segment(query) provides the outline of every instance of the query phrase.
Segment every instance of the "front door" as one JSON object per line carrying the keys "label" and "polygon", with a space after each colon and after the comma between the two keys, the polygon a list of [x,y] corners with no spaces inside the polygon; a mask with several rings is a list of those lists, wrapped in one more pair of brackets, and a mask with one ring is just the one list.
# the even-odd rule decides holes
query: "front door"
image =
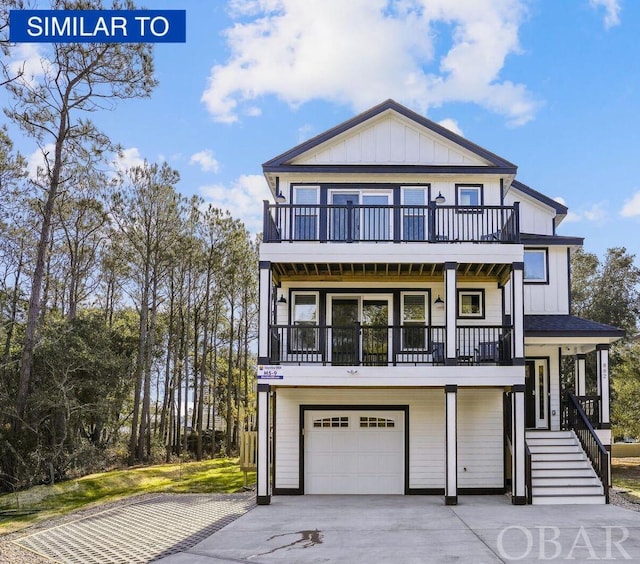
{"label": "front door", "polygon": [[334,296],[329,296],[329,315],[331,330],[331,365],[352,366],[361,364],[372,366],[384,366],[388,364],[389,358],[391,332],[389,328],[391,307],[390,306],[391,296],[358,296],[354,297]]}
{"label": "front door", "polygon": [[549,427],[548,411],[549,403],[549,391],[548,364],[546,359],[526,360],[525,367],[525,422],[527,428],[548,429]]}

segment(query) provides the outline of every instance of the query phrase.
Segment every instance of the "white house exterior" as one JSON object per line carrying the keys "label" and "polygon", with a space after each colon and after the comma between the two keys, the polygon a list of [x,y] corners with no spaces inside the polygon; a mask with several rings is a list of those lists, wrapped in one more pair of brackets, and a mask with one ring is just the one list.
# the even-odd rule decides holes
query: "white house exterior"
{"label": "white house exterior", "polygon": [[[457,504],[459,494],[511,492],[513,503],[605,503],[608,483],[609,415],[608,347],[623,334],[619,329],[570,316],[570,252],[582,244],[582,238],[559,236],[555,231],[568,209],[516,180],[517,166],[389,100],[263,164],[263,169],[276,203],[264,202],[264,240],[260,252],[260,320],[258,392],[258,504],[269,504],[272,495],[327,494],[443,494],[446,504]],[[564,356],[576,357],[575,397],[564,403],[560,387],[560,363]],[[585,355],[598,354],[598,397],[585,396]]]}

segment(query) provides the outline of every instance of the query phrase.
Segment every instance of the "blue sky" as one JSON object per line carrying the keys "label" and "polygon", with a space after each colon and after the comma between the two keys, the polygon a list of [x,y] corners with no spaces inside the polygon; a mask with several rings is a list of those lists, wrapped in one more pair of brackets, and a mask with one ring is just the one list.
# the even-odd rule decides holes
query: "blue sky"
{"label": "blue sky", "polygon": [[[146,7],[187,10],[187,43],[159,45],[154,50],[159,85],[150,99],[120,102],[115,111],[93,116],[98,125],[125,148],[125,162],[166,160],[182,174],[178,189],[184,195],[198,194],[242,219],[253,232],[261,230],[261,200],[268,196],[260,164],[293,146],[390,97],[433,120],[445,124],[472,141],[518,165],[518,179],[553,198],[561,198],[571,212],[558,232],[585,237],[585,249],[602,256],[608,247],[626,246],[630,252],[640,256],[640,180],[636,171],[640,158],[640,45],[640,2],[624,0],[236,0],[211,2],[155,0]],[[17,60],[32,59],[38,53],[34,45],[18,45],[13,53]],[[36,149],[13,133],[13,139],[27,157]]]}

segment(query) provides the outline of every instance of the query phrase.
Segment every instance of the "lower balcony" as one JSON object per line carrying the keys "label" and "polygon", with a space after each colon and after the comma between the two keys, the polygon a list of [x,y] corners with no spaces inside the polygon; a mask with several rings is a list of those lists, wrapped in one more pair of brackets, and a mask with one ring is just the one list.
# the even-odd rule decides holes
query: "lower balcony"
{"label": "lower balcony", "polygon": [[[444,365],[446,360],[446,328],[441,326],[415,325],[324,325],[297,324],[293,325],[271,325],[269,336],[269,360],[273,364],[348,366]],[[462,365],[512,365],[512,326],[487,325],[477,326],[457,326],[456,331],[456,363]]]}

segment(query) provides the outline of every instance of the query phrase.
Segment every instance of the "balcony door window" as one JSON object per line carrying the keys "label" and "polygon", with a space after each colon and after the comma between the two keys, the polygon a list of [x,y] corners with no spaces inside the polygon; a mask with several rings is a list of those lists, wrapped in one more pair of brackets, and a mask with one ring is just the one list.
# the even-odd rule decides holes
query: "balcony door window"
{"label": "balcony door window", "polygon": [[293,308],[292,314],[293,320],[293,326],[291,329],[291,347],[292,351],[314,351],[318,350],[318,330],[318,293],[302,293],[296,292],[292,294]]}
{"label": "balcony door window", "polygon": [[329,240],[350,242],[355,241],[391,241],[392,235],[391,192],[376,190],[336,190],[330,191],[329,198],[331,209],[329,215]]}
{"label": "balcony door window", "polygon": [[294,233],[293,234],[294,241],[314,240],[318,240],[318,189],[315,187],[297,187],[294,191],[293,224]]}
{"label": "balcony door window", "polygon": [[330,296],[328,316],[330,320],[331,330],[331,361],[333,365],[387,365],[389,360],[390,340],[389,320],[391,296],[372,295],[370,296]]}
{"label": "balcony door window", "polygon": [[426,218],[427,214],[426,199],[426,192],[425,188],[419,187],[406,187],[402,189],[402,219],[403,241],[424,241],[426,238]]}
{"label": "balcony door window", "polygon": [[358,241],[360,229],[359,212],[360,193],[334,192],[331,195],[331,202],[332,206],[330,216],[329,235],[329,239],[333,241]]}
{"label": "balcony door window", "polygon": [[428,348],[427,343],[427,333],[426,329],[428,312],[427,309],[427,293],[403,293],[401,305],[402,328],[401,332],[402,338],[402,350],[425,350]]}
{"label": "balcony door window", "polygon": [[362,235],[361,239],[367,241],[386,241],[390,240],[391,227],[390,222],[389,194],[362,194]]}

